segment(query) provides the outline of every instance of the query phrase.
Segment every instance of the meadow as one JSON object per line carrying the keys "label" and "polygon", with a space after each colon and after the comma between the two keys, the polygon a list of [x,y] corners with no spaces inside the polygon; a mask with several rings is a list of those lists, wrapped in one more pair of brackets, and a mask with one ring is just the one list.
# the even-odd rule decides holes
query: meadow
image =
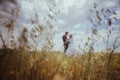
{"label": "meadow", "polygon": [[44,51],[38,52],[18,51],[14,49],[1,49],[0,52],[0,80],[120,80],[120,54],[118,53],[113,53],[111,57],[109,53],[87,53],[81,55],[75,56],[77,57],[71,56],[67,56],[60,52],[48,52]]}

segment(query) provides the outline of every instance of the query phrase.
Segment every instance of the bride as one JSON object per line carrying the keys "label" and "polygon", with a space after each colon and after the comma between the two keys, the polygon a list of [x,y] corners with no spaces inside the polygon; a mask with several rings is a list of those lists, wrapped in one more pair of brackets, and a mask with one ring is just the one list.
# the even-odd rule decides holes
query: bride
{"label": "bride", "polygon": [[74,52],[74,43],[73,36],[71,35],[69,35],[68,38],[67,42],[68,40],[68,47],[66,51],[66,55],[72,55]]}

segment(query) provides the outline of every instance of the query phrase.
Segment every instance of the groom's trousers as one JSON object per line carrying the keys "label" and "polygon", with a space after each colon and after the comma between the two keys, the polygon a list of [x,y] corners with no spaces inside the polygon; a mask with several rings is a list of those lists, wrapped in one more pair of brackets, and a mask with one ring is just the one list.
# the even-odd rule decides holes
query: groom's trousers
{"label": "groom's trousers", "polygon": [[64,43],[64,53],[65,53],[68,47],[68,44],[66,43]]}

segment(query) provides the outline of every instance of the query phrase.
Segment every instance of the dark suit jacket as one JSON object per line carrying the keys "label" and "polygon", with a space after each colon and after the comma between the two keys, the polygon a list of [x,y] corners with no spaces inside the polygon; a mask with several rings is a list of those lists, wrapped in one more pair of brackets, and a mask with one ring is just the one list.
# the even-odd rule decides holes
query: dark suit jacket
{"label": "dark suit jacket", "polygon": [[66,38],[67,39],[66,35],[63,35],[62,40],[63,38],[63,42],[66,42]]}

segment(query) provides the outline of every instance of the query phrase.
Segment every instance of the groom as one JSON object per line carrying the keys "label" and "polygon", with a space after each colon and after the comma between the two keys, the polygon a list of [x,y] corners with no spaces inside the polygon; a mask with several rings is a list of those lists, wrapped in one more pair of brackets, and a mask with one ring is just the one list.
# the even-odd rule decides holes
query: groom
{"label": "groom", "polygon": [[64,45],[64,53],[65,53],[68,47],[67,37],[68,33],[69,32],[65,32],[63,36],[62,37]]}

